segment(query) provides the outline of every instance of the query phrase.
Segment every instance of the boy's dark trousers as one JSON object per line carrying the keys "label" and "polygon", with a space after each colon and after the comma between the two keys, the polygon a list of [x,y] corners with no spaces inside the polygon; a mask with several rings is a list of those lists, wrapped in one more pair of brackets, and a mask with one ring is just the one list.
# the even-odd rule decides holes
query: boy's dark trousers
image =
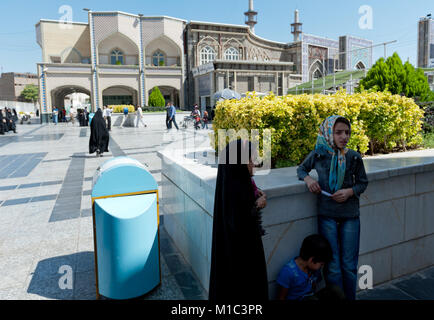
{"label": "boy's dark trousers", "polygon": [[343,291],[340,287],[336,285],[331,284],[329,285],[315,293],[314,295],[310,296],[304,298],[303,301],[315,301],[319,300],[324,301],[336,301],[343,300],[345,299],[345,295]]}
{"label": "boy's dark trousers", "polygon": [[170,119],[169,115],[166,115],[166,125],[167,129],[170,129],[171,127]]}
{"label": "boy's dark trousers", "polygon": [[179,130],[177,123],[176,124],[175,116],[173,116],[171,120],[169,122],[169,129],[173,128],[172,127],[172,122],[173,122],[177,130]]}
{"label": "boy's dark trousers", "polygon": [[111,116],[107,116],[107,129],[110,130],[111,130]]}

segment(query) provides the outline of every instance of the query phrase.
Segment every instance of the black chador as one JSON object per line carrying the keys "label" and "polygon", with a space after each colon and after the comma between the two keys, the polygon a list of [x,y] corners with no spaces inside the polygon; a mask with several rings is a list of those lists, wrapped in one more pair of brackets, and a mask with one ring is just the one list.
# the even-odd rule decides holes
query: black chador
{"label": "black chador", "polygon": [[3,134],[8,131],[7,130],[6,118],[5,118],[3,110],[0,110],[0,134],[3,135],[5,135]]}
{"label": "black chador", "polygon": [[14,131],[12,132],[16,133],[16,127],[13,115],[10,109],[5,109],[6,117],[6,124],[7,122],[8,131]]}
{"label": "black chador", "polygon": [[98,157],[104,152],[108,152],[109,138],[109,134],[107,129],[106,124],[103,118],[101,109],[99,107],[93,118],[91,122],[91,133],[89,143],[89,154],[96,152]]}
{"label": "black chador", "polygon": [[[216,185],[213,222],[211,265],[209,291],[209,300],[214,302],[229,301],[263,301],[268,299],[268,285],[265,256],[261,237],[263,231],[257,209],[256,210],[254,189],[246,161],[241,155],[247,153],[250,157],[252,146],[248,141],[238,140],[230,143],[220,155]],[[237,157],[232,156],[236,149]],[[226,159],[225,165],[221,159]]]}
{"label": "black chador", "polygon": [[78,113],[78,118],[80,126],[84,126],[84,114],[83,110],[79,110]]}

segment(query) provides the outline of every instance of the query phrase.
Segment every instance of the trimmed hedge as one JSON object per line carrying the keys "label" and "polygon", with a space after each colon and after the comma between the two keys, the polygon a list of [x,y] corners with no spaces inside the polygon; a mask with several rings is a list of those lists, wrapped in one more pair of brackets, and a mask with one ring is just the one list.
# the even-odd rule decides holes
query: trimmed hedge
{"label": "trimmed hedge", "polygon": [[[243,128],[249,130],[258,129],[261,136],[264,129],[270,129],[272,134],[271,141],[271,155],[273,168],[278,163],[288,163],[299,164],[315,146],[319,126],[326,117],[336,114],[346,117],[351,123],[352,132],[348,147],[363,154],[369,150],[373,152],[390,152],[397,148],[405,149],[409,147],[419,146],[422,142],[421,128],[424,112],[415,103],[413,99],[385,92],[365,92],[349,95],[343,90],[331,95],[311,94],[277,96],[271,95],[260,98],[256,96],[254,92],[239,100],[225,100],[218,103],[215,112],[215,117],[213,122],[214,138],[211,138],[211,145],[217,152],[218,140],[218,129],[233,129],[237,131]],[[262,138],[260,140],[260,153],[262,153]]]}
{"label": "trimmed hedge", "polygon": [[[129,113],[133,113],[136,111],[135,106],[129,105],[112,105],[108,106],[111,107],[113,111],[113,113],[123,113],[123,110],[125,106],[127,106],[129,111]],[[155,107],[149,106],[147,107],[142,107],[142,111],[145,112],[165,112],[167,108],[163,107]]]}
{"label": "trimmed hedge", "polygon": [[123,109],[126,107],[128,107],[128,112],[131,113],[135,112],[135,107],[132,105],[109,105],[108,107],[112,108],[113,113],[123,113]]}

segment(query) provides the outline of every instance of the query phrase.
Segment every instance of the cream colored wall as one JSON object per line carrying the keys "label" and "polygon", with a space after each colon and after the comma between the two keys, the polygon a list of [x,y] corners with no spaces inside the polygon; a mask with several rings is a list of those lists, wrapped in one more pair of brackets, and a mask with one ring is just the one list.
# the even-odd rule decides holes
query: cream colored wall
{"label": "cream colored wall", "polygon": [[125,36],[119,33],[116,33],[101,41],[98,47],[99,63],[102,64],[110,64],[110,54],[112,50],[116,48],[121,50],[126,56],[126,65],[138,65],[139,49],[137,45]]}
{"label": "cream colored wall", "polygon": [[50,56],[61,56],[63,52],[66,58],[65,51],[69,48],[75,48],[83,58],[90,57],[90,37],[89,28],[87,25],[75,24],[70,25],[71,29],[60,27],[65,26],[55,22],[49,22],[41,21],[40,25],[41,35],[41,40],[43,51],[43,62],[50,63]]}
{"label": "cream colored wall", "polygon": [[47,92],[46,96],[47,100],[47,111],[49,114],[52,110],[52,92],[58,88],[65,86],[69,86],[74,87],[74,86],[81,87],[87,90],[91,89],[91,75],[75,74],[53,74],[47,73],[46,84]]}
{"label": "cream colored wall", "polygon": [[180,58],[180,49],[172,41],[167,38],[163,36],[163,37],[155,40],[148,44],[148,45],[145,49],[146,65],[152,65],[152,56],[155,51],[159,49],[165,53],[167,61],[165,65],[169,66],[173,65],[177,63],[177,59]]}

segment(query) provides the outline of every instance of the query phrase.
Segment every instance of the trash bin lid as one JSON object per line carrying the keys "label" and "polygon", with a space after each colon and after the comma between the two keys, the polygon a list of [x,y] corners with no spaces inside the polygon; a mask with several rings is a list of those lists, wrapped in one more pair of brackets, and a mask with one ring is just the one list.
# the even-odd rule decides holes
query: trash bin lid
{"label": "trash bin lid", "polygon": [[151,206],[156,202],[156,196],[155,192],[150,194],[134,195],[131,196],[115,197],[96,199],[95,202],[103,211],[110,215],[119,219],[132,219],[148,211]]}
{"label": "trash bin lid", "polygon": [[92,198],[116,195],[125,195],[143,192],[157,192],[158,188],[158,185],[156,181],[143,164],[136,160],[128,157],[117,157],[108,160],[101,166],[97,170],[93,179]]}

